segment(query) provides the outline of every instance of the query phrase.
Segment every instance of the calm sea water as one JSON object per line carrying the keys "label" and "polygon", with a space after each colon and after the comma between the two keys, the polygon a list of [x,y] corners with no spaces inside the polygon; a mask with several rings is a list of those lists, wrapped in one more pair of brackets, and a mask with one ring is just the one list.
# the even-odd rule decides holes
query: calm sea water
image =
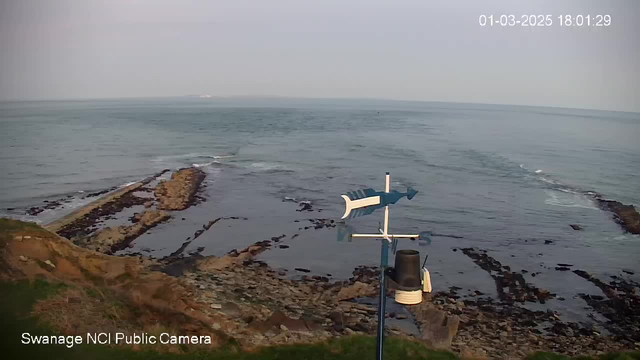
{"label": "calm sea water", "polygon": [[[247,216],[249,221],[228,221],[202,235],[191,247],[205,246],[204,254],[221,254],[231,249],[278,235],[300,233],[296,239],[284,241],[292,247],[265,252],[263,258],[275,266],[308,268],[315,273],[346,277],[356,264],[377,264],[379,247],[372,239],[340,244],[335,241],[335,229],[297,231],[309,217],[338,218],[344,213],[340,193],[365,187],[383,190],[385,170],[392,173],[392,188],[403,190],[410,185],[420,192],[412,201],[402,200],[391,209],[391,231],[431,231],[465,237],[461,239],[435,237],[431,247],[418,247],[406,240],[399,247],[414,247],[430,254],[429,262],[439,288],[451,284],[495,293],[491,278],[453,247],[480,246],[505,265],[543,272],[538,278],[527,278],[537,285],[570,297],[581,291],[597,293],[597,288],[569,273],[552,269],[560,261],[599,275],[620,275],[623,268],[640,272],[640,238],[626,234],[611,219],[611,214],[598,210],[586,192],[594,191],[627,204],[640,204],[640,114],[530,107],[380,101],[213,99],[182,98],[178,99],[57,102],[13,102],[0,104],[0,207],[1,215],[31,219],[46,223],[87,202],[83,194],[138,180],[162,169],[197,165],[208,173],[207,202],[185,211],[169,224],[161,225],[137,240],[135,251],[143,249],[158,257],[170,253],[205,222],[219,216]],[[24,216],[25,208],[67,196],[72,201],[63,208],[32,217]],[[312,201],[322,212],[296,213],[297,204],[281,201],[286,197]],[[379,214],[354,220],[353,224],[359,231],[376,231]],[[568,225],[581,224],[585,231],[574,231]]]}

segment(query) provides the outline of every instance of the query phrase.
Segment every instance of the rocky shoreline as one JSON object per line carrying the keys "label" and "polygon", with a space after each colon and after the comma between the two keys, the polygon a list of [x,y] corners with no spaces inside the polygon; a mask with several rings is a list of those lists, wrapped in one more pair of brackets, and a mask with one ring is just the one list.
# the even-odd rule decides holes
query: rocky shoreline
{"label": "rocky shoreline", "polygon": [[[608,319],[599,323],[600,329],[588,324],[563,321],[561,315],[552,311],[536,311],[526,308],[527,304],[543,304],[564,299],[527,281],[523,274],[535,277],[537,273],[522,269],[513,269],[491,257],[486,250],[466,247],[453,249],[462,253],[494,279],[498,298],[492,299],[476,289],[469,289],[469,294],[459,296],[457,287],[424,296],[421,305],[404,307],[403,313],[389,311],[386,316],[394,321],[386,327],[389,334],[422,341],[435,348],[451,349],[467,358],[504,358],[505,354],[518,358],[537,351],[549,351],[569,355],[594,355],[609,351],[628,350],[640,347],[640,284],[614,275],[608,283],[582,270],[572,270],[575,275],[596,285],[605,294],[577,294],[590,309]],[[138,253],[127,257],[140,259],[149,271],[164,273],[184,286],[185,294],[198,303],[199,318],[216,319],[211,327],[235,339],[245,348],[267,345],[300,342],[314,342],[333,337],[354,334],[375,334],[377,315],[375,306],[361,300],[374,298],[378,291],[378,268],[358,267],[347,281],[331,281],[331,276],[301,275],[291,278],[285,269],[274,269],[255,257],[273,247],[288,248],[280,242],[288,236],[282,234],[219,257],[199,255],[203,248],[184,254],[192,241],[224,221],[245,221],[249,219],[231,216],[214,218],[203,224],[172,253],[161,260],[149,259]],[[169,179],[155,182],[166,170],[120,192],[117,197],[104,199],[100,205],[55,228],[56,233],[85,248],[107,254],[126,248],[135,239],[153,227],[172,218],[172,212],[183,210],[206,200],[200,194],[206,174],[197,168],[185,168],[174,172]],[[638,233],[640,217],[634,207],[608,200],[597,199],[602,209],[613,212],[617,222],[630,233]],[[334,228],[338,224],[332,219],[312,218],[288,239],[295,239],[302,231]],[[102,225],[123,211],[140,206],[140,212],[134,213],[126,224],[107,227]],[[322,212],[310,202],[284,198],[299,204],[298,212]],[[557,264],[556,271],[572,271],[571,264]],[[417,327],[419,332],[408,331],[402,323]],[[308,269],[294,268],[300,274],[310,273]],[[570,224],[575,231],[583,229],[580,225]]]}
{"label": "rocky shoreline", "polygon": [[[486,254],[486,251],[468,248],[461,250],[484,270],[490,273],[495,280],[499,298],[499,302],[489,298],[459,301],[455,289],[451,289],[449,293],[442,292],[435,294],[436,301],[456,314],[461,314],[461,330],[454,347],[463,354],[468,353],[475,357],[488,355],[497,357],[505,349],[511,349],[506,353],[517,353],[524,357],[527,352],[522,349],[533,349],[537,351],[551,351],[572,356],[586,354],[596,355],[601,353],[640,347],[640,304],[639,300],[640,284],[613,276],[614,281],[607,284],[582,270],[574,270],[573,273],[595,284],[606,294],[608,299],[598,295],[578,294],[591,308],[608,319],[602,326],[609,335],[603,334],[589,324],[562,321],[558,313],[547,311],[532,311],[517,305],[528,301],[543,303],[556,296],[543,289],[539,289],[525,281],[520,273],[510,271],[511,269]],[[557,271],[569,271],[570,264],[558,264]],[[469,344],[477,344],[471,348],[482,349],[478,352],[469,348]],[[509,288],[508,294],[503,288]]]}
{"label": "rocky shoreline", "polygon": [[[225,316],[228,320],[223,330],[248,347],[273,344],[316,341],[331,337],[353,334],[375,334],[377,323],[376,306],[359,303],[358,298],[374,298],[378,291],[378,269],[370,267],[357,267],[349,280],[331,282],[327,277],[302,275],[298,280],[286,278],[286,272],[270,268],[266,263],[255,260],[255,256],[271,246],[271,242],[258,242],[245,249],[233,251],[223,257],[199,257],[184,268],[181,277],[196,289],[194,295],[198,301],[210,304],[208,313]],[[610,351],[633,349],[638,346],[638,303],[630,303],[627,312],[618,316],[629,316],[623,331],[613,332],[616,323],[606,329],[612,332],[608,337],[589,325],[563,321],[558,313],[551,311],[533,311],[520,306],[513,298],[519,293],[508,293],[506,298],[496,301],[476,291],[468,299],[462,299],[454,286],[450,291],[424,295],[422,304],[406,307],[410,316],[388,312],[385,316],[416,323],[421,332],[416,335],[396,326],[387,326],[387,332],[391,335],[411,338],[422,341],[435,348],[453,350],[465,357],[478,358],[503,358],[505,353],[520,358],[537,351],[549,351],[569,355],[595,355]],[[538,297],[531,295],[528,287],[516,288],[524,294],[522,301],[539,301]],[[160,269],[166,272],[174,265],[168,260]],[[387,289],[387,296],[393,296],[392,291]],[[630,289],[625,295],[633,293]]]}
{"label": "rocky shoreline", "polygon": [[[104,203],[73,219],[54,231],[59,235],[71,240],[76,244],[102,253],[111,254],[126,247],[138,237],[157,225],[170,219],[171,215],[169,211],[183,210],[205,199],[198,195],[205,175],[201,170],[194,168],[185,168],[174,172],[169,180],[161,180],[154,187],[149,187],[158,178],[170,170],[165,170],[150,177],[132,186],[116,196],[107,199]],[[129,224],[109,227],[100,227],[105,221],[116,219],[116,214],[135,206],[143,206],[144,210],[129,218]]]}

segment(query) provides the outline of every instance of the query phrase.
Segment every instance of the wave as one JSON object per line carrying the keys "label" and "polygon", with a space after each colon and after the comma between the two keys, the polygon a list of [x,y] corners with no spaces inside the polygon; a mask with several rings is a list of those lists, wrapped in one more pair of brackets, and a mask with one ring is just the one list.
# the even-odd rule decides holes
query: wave
{"label": "wave", "polygon": [[229,154],[225,155],[215,155],[200,153],[187,153],[189,154],[171,155],[163,156],[159,156],[151,160],[153,162],[165,162],[175,160],[188,159],[207,158],[216,160],[223,159],[232,158],[236,155]]}
{"label": "wave", "polygon": [[545,204],[556,206],[567,207],[572,207],[589,209],[594,210],[600,210],[595,205],[592,199],[587,196],[583,194],[574,193],[570,193],[566,195],[568,193],[561,193],[551,190],[545,190],[545,192],[549,197],[545,200]]}
{"label": "wave", "polygon": [[215,163],[219,164],[219,162],[215,160],[205,163],[201,163],[199,164],[197,163],[193,163],[192,166],[197,168],[202,167],[209,166]]}
{"label": "wave", "polygon": [[548,184],[555,185],[560,185],[560,183],[552,179],[547,178],[543,176],[540,176],[538,179],[542,182],[544,182]]}
{"label": "wave", "polygon": [[599,210],[594,200],[600,195],[592,191],[587,191],[561,182],[552,178],[552,176],[548,174],[544,174],[542,170],[531,171],[522,164],[520,164],[520,168],[527,171],[529,175],[545,185],[546,189],[544,190],[547,195],[547,198],[544,202],[549,205],[567,207],[572,207]]}
{"label": "wave", "polygon": [[250,168],[255,170],[257,172],[267,172],[271,173],[276,172],[294,172],[293,170],[281,164],[276,163],[264,162],[256,162],[258,163],[253,163],[249,165]]}
{"label": "wave", "polygon": [[536,181],[543,184],[548,197],[544,202],[549,205],[569,207],[576,207],[592,209],[598,209],[594,201],[598,194],[592,191],[587,191],[578,187],[563,183],[561,181],[555,180],[551,174],[547,173],[540,169],[534,170],[527,168],[523,163],[518,166],[526,172],[525,177]]}

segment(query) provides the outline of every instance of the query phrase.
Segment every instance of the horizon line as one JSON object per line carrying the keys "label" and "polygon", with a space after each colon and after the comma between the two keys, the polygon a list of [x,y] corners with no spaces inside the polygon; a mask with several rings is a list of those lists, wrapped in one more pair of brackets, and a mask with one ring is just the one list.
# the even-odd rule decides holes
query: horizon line
{"label": "horizon line", "polygon": [[497,106],[531,107],[555,109],[612,112],[635,114],[640,114],[640,111],[602,109],[598,108],[583,108],[563,106],[538,105],[524,104],[510,104],[490,103],[451,101],[425,100],[401,99],[370,97],[311,97],[299,96],[277,95],[221,95],[199,94],[187,94],[185,95],[142,96],[106,97],[64,98],[21,99],[17,98],[0,98],[0,103],[5,102],[60,102],[91,101],[126,100],[149,99],[201,98],[201,96],[210,96],[201,99],[205,100],[226,99],[252,99],[257,100],[261,99],[304,100],[340,100],[344,101],[351,100],[380,101],[404,103],[434,103],[447,104],[470,105]]}

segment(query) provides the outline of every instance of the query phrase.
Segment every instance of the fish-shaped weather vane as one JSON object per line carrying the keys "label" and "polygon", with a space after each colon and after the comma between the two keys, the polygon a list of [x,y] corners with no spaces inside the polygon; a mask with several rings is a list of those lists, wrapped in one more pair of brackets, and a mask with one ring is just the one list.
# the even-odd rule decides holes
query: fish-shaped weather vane
{"label": "fish-shaped weather vane", "polygon": [[376,210],[395,203],[402,198],[407,197],[410,201],[417,193],[417,191],[409,187],[406,192],[401,192],[394,190],[390,192],[376,191],[371,188],[349,192],[345,195],[341,195],[345,202],[346,209],[342,219],[358,217],[371,214]]}
{"label": "fish-shaped weather vane", "polygon": [[[345,200],[345,212],[341,219],[352,218],[370,214],[381,208],[385,208],[384,221],[377,233],[367,234],[355,233],[353,228],[342,221],[338,228],[338,241],[350,241],[354,238],[364,238],[381,239],[380,286],[378,308],[377,352],[376,359],[382,360],[383,354],[385,312],[386,304],[386,274],[388,263],[388,252],[390,242],[395,253],[398,239],[403,238],[417,239],[427,243],[431,242],[431,232],[425,231],[418,234],[389,234],[389,205],[394,204],[406,196],[410,201],[418,192],[410,187],[406,192],[400,192],[396,190],[390,191],[391,175],[387,172],[385,178],[385,191],[376,191],[371,188],[348,192],[341,197]],[[419,291],[420,301],[422,298],[422,291]]]}

